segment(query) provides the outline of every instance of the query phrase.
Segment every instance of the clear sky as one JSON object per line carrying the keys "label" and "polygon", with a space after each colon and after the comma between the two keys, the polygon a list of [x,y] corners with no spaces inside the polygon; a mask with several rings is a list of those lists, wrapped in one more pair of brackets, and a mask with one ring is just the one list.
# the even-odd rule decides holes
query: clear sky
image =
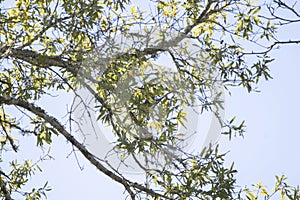
{"label": "clear sky", "polygon": [[[300,111],[300,85],[299,81],[300,69],[300,45],[286,45],[270,54],[276,59],[271,65],[271,75],[275,78],[267,82],[262,80],[259,85],[260,93],[253,93],[249,94],[243,89],[232,89],[232,96],[226,96],[226,116],[229,118],[236,115],[238,120],[246,120],[247,131],[244,138],[234,138],[229,143],[226,136],[222,136],[220,140],[221,149],[225,151],[231,150],[227,155],[228,163],[234,160],[236,169],[240,172],[237,175],[239,185],[250,185],[261,181],[269,188],[273,188],[275,180],[275,175],[280,175],[285,174],[288,178],[288,182],[293,185],[300,185],[300,147],[299,143],[300,139],[300,131],[299,129],[300,119],[299,115]],[[51,154],[55,159],[41,164],[44,173],[38,174],[32,181],[33,185],[48,180],[53,190],[48,195],[48,200],[65,199],[72,199],[76,200],[83,199],[122,199],[123,188],[98,171],[88,163],[78,153],[79,159],[79,164],[84,166],[84,170],[80,170],[73,155],[66,159],[71,150],[70,145],[66,145],[66,141],[61,137],[54,137],[54,141],[51,149]],[[281,38],[292,39],[300,39],[300,24],[296,25],[288,26],[280,30],[279,35]],[[67,101],[63,106],[60,102],[65,97],[61,97],[52,102],[41,102],[56,109],[51,111],[54,113],[66,108]],[[31,137],[21,144],[35,144]],[[27,153],[36,150],[28,148]]]}

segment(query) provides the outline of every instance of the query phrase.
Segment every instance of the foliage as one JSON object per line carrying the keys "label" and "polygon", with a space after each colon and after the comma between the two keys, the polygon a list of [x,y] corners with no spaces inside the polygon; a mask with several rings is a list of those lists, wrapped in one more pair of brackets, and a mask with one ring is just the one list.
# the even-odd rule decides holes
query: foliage
{"label": "foliage", "polygon": [[[186,123],[184,107],[193,107],[203,111],[212,112],[218,119],[225,135],[244,135],[244,122],[236,125],[234,119],[227,121],[219,115],[222,108],[221,88],[229,92],[231,87],[243,87],[249,92],[255,91],[260,79],[270,80],[269,66],[273,60],[268,54],[277,44],[296,43],[300,41],[277,41],[276,30],[281,22],[292,23],[299,21],[299,15],[294,8],[279,0],[275,0],[270,4],[259,4],[249,0],[191,0],[183,1],[171,0],[149,1],[147,7],[137,2],[110,0],[99,1],[69,0],[15,0],[14,6],[5,8],[7,1],[1,1],[0,18],[0,92],[1,154],[11,151],[20,152],[17,143],[24,135],[36,138],[37,145],[41,147],[52,144],[52,135],[61,135],[93,165],[101,172],[123,185],[131,199],[258,199],[258,193],[265,199],[269,199],[280,191],[282,198],[299,199],[299,189],[288,186],[285,182],[285,177],[278,177],[274,191],[269,193],[261,183],[254,186],[255,192],[248,188],[240,190],[236,185],[234,165],[226,167],[224,163],[225,154],[219,153],[217,146],[209,146],[201,153],[191,153],[183,151],[179,141],[183,139],[178,127]],[[68,107],[68,121],[65,125],[62,118],[50,114],[50,110],[39,105],[43,98],[53,98],[53,94],[64,94],[71,93],[86,107],[85,112],[96,112],[98,120],[113,128],[111,133],[117,137],[112,150],[119,156],[121,164],[126,164],[126,160],[130,155],[144,172],[147,181],[139,183],[126,177],[124,173],[105,160],[97,157],[77,138],[75,128],[81,123],[74,118],[76,105]],[[22,188],[38,166],[27,161],[22,165],[12,160],[10,173],[0,170],[1,186],[0,196],[4,199],[14,199],[17,193],[27,199],[41,199],[49,189],[46,183],[42,188],[33,188],[31,192],[23,192]],[[172,60],[174,70],[168,70],[156,62],[163,54]],[[94,99],[96,106],[90,109],[80,92],[84,88]],[[297,19],[285,19],[277,15],[277,9],[283,9],[293,13]],[[141,163],[137,157],[146,157],[145,163]],[[267,8],[270,14],[263,15],[262,9]],[[82,131],[83,136],[89,134]]]}

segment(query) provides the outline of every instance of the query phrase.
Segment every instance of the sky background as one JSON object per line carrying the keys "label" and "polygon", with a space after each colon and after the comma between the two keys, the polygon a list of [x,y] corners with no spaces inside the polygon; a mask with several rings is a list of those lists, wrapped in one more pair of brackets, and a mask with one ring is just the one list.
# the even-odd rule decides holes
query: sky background
{"label": "sky background", "polygon": [[[269,81],[261,81],[259,85],[260,93],[254,93],[248,94],[245,89],[237,88],[231,89],[232,95],[226,97],[226,117],[229,119],[235,115],[239,121],[246,120],[246,129],[245,138],[234,138],[229,142],[227,136],[221,136],[220,141],[221,151],[230,151],[226,157],[229,165],[233,160],[235,163],[235,167],[238,171],[237,177],[238,185],[249,185],[262,181],[269,189],[273,188],[275,181],[275,175],[286,175],[291,185],[300,185],[300,147],[299,143],[300,139],[300,130],[299,132],[300,119],[299,115],[300,111],[300,85],[299,81],[300,69],[299,65],[300,61],[300,45],[285,45],[274,51],[270,55],[276,59],[270,67],[273,79]],[[51,147],[51,155],[56,159],[41,163],[43,173],[39,173],[32,179],[31,183],[42,185],[46,179],[53,190],[48,195],[48,200],[65,199],[72,199],[76,200],[83,199],[124,199],[123,188],[98,171],[88,163],[78,154],[80,165],[84,166],[84,170],[79,169],[73,154],[68,157],[72,150],[65,140],[61,136],[54,137],[54,141]],[[61,110],[66,109],[66,105],[71,103],[69,97],[61,96],[50,102],[45,101],[40,104],[52,107],[51,114],[61,114]],[[291,39],[300,39],[300,25],[295,24],[281,29],[278,34],[280,38]],[[17,156],[22,159],[30,155],[40,155],[35,148],[29,147],[35,145],[36,141],[31,138],[27,138],[21,142],[21,147],[26,145],[25,151],[22,152]],[[13,154],[8,154],[6,158],[11,160]],[[132,178],[139,178],[137,175]]]}

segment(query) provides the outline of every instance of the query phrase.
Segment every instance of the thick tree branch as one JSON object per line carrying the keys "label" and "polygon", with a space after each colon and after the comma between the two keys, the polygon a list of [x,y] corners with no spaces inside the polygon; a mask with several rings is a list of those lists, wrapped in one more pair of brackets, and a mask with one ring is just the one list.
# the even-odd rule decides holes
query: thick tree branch
{"label": "thick tree branch", "polygon": [[21,107],[42,118],[58,131],[60,133],[73,145],[83,154],[85,158],[91,162],[95,167],[103,173],[108,176],[115,181],[123,185],[128,192],[132,198],[134,195],[130,188],[134,188],[138,190],[146,193],[154,197],[159,197],[168,198],[162,194],[156,192],[140,184],[132,182],[124,178],[117,175],[108,169],[98,161],[96,157],[87,150],[84,145],[79,142],[67,131],[63,125],[61,125],[59,121],[55,118],[46,113],[46,111],[39,107],[31,103],[26,102],[18,99],[0,96],[0,104],[13,105]]}
{"label": "thick tree branch", "polygon": [[[1,194],[2,192],[4,196],[4,200],[13,200],[9,193],[7,187],[6,189],[6,184],[4,180],[3,180],[1,176],[0,177],[0,184]],[[2,171],[0,174],[2,175]]]}

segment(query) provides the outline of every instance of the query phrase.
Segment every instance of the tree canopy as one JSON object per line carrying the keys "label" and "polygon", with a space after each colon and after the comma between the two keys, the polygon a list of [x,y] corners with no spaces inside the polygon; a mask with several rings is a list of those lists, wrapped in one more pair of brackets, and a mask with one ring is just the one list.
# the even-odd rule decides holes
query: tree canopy
{"label": "tree canopy", "polygon": [[[277,181],[273,191],[267,191],[261,182],[250,188],[237,188],[234,166],[224,164],[225,154],[219,153],[217,144],[211,139],[200,151],[189,152],[185,147],[189,138],[181,132],[191,119],[187,116],[186,108],[212,113],[221,128],[220,133],[231,138],[238,135],[243,137],[245,122],[237,123],[234,116],[230,119],[224,119],[222,113],[223,105],[222,92],[230,93],[232,87],[242,87],[249,92],[255,92],[260,79],[270,80],[269,68],[273,60],[268,54],[280,44],[296,44],[300,42],[296,40],[279,40],[276,36],[276,30],[287,24],[300,22],[300,15],[293,5],[280,0],[274,0],[269,2],[245,0],[163,0],[155,1],[105,0],[101,1],[67,0],[28,0],[6,1],[0,0],[0,120],[1,164],[6,163],[8,167],[0,167],[0,198],[8,200],[17,198],[30,199],[43,199],[50,190],[46,180],[44,186],[38,186],[29,191],[23,189],[29,179],[39,169],[38,162],[29,161],[8,160],[2,159],[4,154],[13,152],[17,154],[22,150],[17,143],[26,136],[35,139],[37,147],[44,148],[51,146],[53,137],[59,136],[63,140],[67,140],[74,150],[73,155],[81,154],[102,173],[123,186],[130,199],[270,199],[278,193],[284,198],[293,199],[300,199],[299,188],[288,186],[284,176],[276,176]],[[99,130],[94,125],[94,120],[111,128],[103,133],[113,135],[115,139],[105,155],[101,157],[87,145],[89,135],[98,134]],[[72,94],[74,98],[65,111],[65,117],[53,115],[51,107],[45,106],[41,103],[44,99],[51,99],[63,94]],[[145,179],[142,183],[127,176],[123,169],[133,165],[142,171]],[[169,59],[170,67],[161,61],[161,57]],[[289,13],[288,17],[282,16],[282,11]]]}

